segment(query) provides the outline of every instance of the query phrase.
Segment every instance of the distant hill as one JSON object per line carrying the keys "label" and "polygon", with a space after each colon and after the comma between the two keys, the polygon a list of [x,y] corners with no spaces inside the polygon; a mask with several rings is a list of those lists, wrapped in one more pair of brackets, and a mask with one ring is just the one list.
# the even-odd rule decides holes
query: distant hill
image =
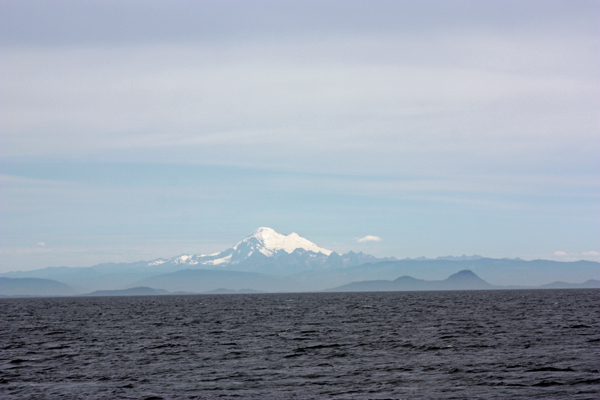
{"label": "distant hill", "polygon": [[431,281],[418,279],[408,276],[402,276],[392,281],[386,280],[378,280],[354,282],[334,288],[325,290],[329,292],[353,292],[376,291],[416,291],[439,290],[485,290],[499,288],[486,282],[480,278],[470,270],[463,270],[448,277],[447,279],[439,281]]}
{"label": "distant hill", "polygon": [[219,288],[217,289],[201,293],[204,294],[245,294],[264,293],[268,293],[264,291],[259,291],[250,289],[246,289],[234,290],[223,288]]}
{"label": "distant hill", "polygon": [[379,280],[355,282],[330,289],[324,290],[330,292],[352,292],[375,291],[413,291],[436,290],[477,290],[494,289],[496,287],[484,281],[470,270],[463,270],[441,281],[430,281],[418,279],[408,276],[402,276],[392,281],[386,280]]}
{"label": "distant hill", "polygon": [[144,279],[136,283],[141,286],[160,287],[172,292],[178,291],[199,293],[225,288],[236,291],[249,289],[258,291],[275,292],[292,292],[307,291],[300,284],[284,277],[263,274],[250,272],[204,269],[187,269],[168,274],[156,276]]}
{"label": "distant hill", "polygon": [[587,281],[580,284],[569,283],[560,281],[557,281],[549,284],[541,285],[540,288],[554,289],[575,288],[600,288],[600,281],[592,279]]}
{"label": "distant hill", "polygon": [[497,288],[497,286],[494,286],[483,280],[470,270],[463,270],[450,276],[445,280],[439,282],[439,290],[483,290]]}
{"label": "distant hill", "polygon": [[311,271],[304,271],[287,276],[314,290],[322,290],[347,284],[351,282],[382,280],[393,280],[401,276],[409,276],[431,281],[436,280],[441,280],[460,270],[470,270],[486,281],[494,284],[506,286],[536,286],[555,281],[574,282],[581,282],[591,279],[600,279],[600,263],[591,261],[560,262],[545,260],[536,260],[528,261],[516,259],[500,259],[481,258],[477,259],[459,260],[433,259],[419,260],[409,259],[371,263],[337,269],[331,269]]}
{"label": "distant hill", "polygon": [[64,283],[49,279],[31,278],[12,278],[0,277],[0,295],[7,296],[71,296],[77,294],[75,290]]}
{"label": "distant hill", "polygon": [[[509,287],[492,285],[478,277],[476,274],[469,270],[463,270],[450,276],[446,280],[432,281],[418,279],[408,276],[403,276],[393,280],[374,280],[360,281],[325,290],[327,292],[354,292],[377,291],[419,291],[442,290],[480,290],[503,289],[514,289],[517,287]],[[578,284],[559,282],[532,287],[520,286],[519,289],[556,289],[579,288],[600,288],[600,281],[594,280],[589,280],[583,283]]]}
{"label": "distant hill", "polygon": [[168,291],[161,289],[155,289],[148,287],[137,287],[133,288],[119,290],[104,290],[96,291],[91,293],[80,295],[81,296],[138,296],[161,295],[170,293]]}

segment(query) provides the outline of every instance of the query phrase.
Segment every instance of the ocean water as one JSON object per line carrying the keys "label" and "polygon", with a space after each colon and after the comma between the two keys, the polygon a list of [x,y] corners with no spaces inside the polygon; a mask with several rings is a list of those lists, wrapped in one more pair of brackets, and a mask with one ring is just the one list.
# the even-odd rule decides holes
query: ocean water
{"label": "ocean water", "polygon": [[0,399],[148,399],[263,398],[268,399],[311,398],[500,399],[513,398],[600,399],[600,290],[515,290],[499,291],[275,294],[76,298],[0,299]]}

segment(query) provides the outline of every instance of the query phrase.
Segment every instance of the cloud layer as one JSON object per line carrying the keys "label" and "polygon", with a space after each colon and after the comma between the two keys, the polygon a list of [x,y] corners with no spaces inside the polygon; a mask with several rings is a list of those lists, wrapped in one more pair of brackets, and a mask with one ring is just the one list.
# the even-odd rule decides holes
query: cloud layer
{"label": "cloud layer", "polygon": [[361,238],[357,239],[357,242],[361,243],[368,242],[378,242],[383,240],[381,238],[377,236],[368,235]]}
{"label": "cloud layer", "polygon": [[[529,8],[516,5],[461,3],[446,9],[447,20],[424,15],[425,5],[384,3],[370,12],[359,1],[340,8],[343,18],[334,13],[337,2],[291,6],[258,5],[248,21],[242,16],[243,2],[235,9],[209,2],[191,10],[186,2],[178,5],[180,24],[167,24],[163,17],[174,13],[156,2],[142,7],[151,16],[130,26],[122,25],[134,6],[122,6],[120,17],[109,18],[111,7],[98,2],[85,6],[59,2],[53,7],[40,3],[40,9],[51,8],[41,20],[27,26],[24,11],[14,4],[6,10],[16,14],[6,20],[1,81],[3,93],[1,158],[13,160],[52,159],[160,162],[212,163],[313,172],[438,175],[440,171],[462,174],[475,169],[488,173],[513,171],[550,173],[558,169],[581,172],[596,168],[597,122],[598,52],[590,51],[599,39],[585,9],[563,7],[565,3],[553,4],[555,15],[539,2]],[[206,21],[193,31],[184,13]],[[116,41],[105,25],[123,31],[123,40]],[[80,13],[59,11],[64,7],[82,8]],[[221,24],[208,23],[211,15],[221,19]],[[569,20],[577,16],[582,23],[576,27]],[[49,29],[36,34],[45,21]],[[285,34],[271,35],[288,25]],[[552,22],[553,29],[547,27],[544,15]],[[406,25],[394,21],[396,17],[407,21]],[[514,23],[508,32],[502,24]],[[418,16],[421,23],[407,23]],[[155,37],[157,28],[164,40]]]}
{"label": "cloud layer", "polygon": [[569,253],[564,251],[556,251],[553,253],[554,257],[553,258],[559,261],[569,261],[586,260],[600,262],[600,252],[596,251],[586,251],[578,253],[574,252]]}
{"label": "cloud layer", "polygon": [[[598,250],[600,175],[598,168],[600,88],[600,3],[593,1],[379,1],[376,5],[362,1],[147,1],[30,1],[4,1],[0,15],[0,162],[2,267],[43,265],[43,254],[55,254],[54,263],[73,265],[113,260],[102,255],[143,258],[173,254],[155,254],[159,244],[162,251],[220,251],[261,225],[300,233],[321,246],[348,252],[365,231],[375,230],[386,239],[376,246],[380,256],[435,256],[443,254],[480,254],[503,257],[546,255],[560,257]],[[130,244],[136,254],[124,250]]]}

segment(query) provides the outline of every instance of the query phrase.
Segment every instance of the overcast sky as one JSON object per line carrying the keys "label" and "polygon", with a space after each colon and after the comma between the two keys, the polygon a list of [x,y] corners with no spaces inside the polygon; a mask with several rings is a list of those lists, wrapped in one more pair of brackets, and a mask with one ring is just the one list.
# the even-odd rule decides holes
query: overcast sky
{"label": "overcast sky", "polygon": [[263,225],[285,233],[297,232],[318,245],[341,253],[353,250],[381,256],[407,257],[476,254],[487,256],[600,261],[600,3],[596,1],[147,1],[0,1],[0,271],[58,266],[89,266],[100,262],[145,260],[187,253],[209,253],[224,250]]}

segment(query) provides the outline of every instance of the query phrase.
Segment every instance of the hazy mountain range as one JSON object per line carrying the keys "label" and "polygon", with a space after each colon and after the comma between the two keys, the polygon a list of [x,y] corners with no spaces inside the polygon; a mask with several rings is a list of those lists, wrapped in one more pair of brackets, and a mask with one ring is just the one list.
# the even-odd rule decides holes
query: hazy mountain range
{"label": "hazy mountain range", "polygon": [[[558,262],[543,260],[526,261],[518,259],[494,259],[472,256],[407,259],[379,258],[367,254],[350,252],[342,255],[320,247],[295,233],[283,235],[269,228],[260,228],[248,237],[222,252],[208,255],[202,254],[182,255],[168,259],[160,259],[130,263],[108,263],[87,267],[51,267],[30,271],[16,271],[0,274],[0,295],[67,295],[100,291],[96,295],[128,295],[133,288],[159,289],[171,292],[189,292],[198,293],[214,291],[227,292],[250,291],[280,292],[317,291],[334,288],[338,290],[365,290],[369,288],[391,288],[378,290],[436,290],[497,288],[509,285],[559,287],[579,287],[578,284],[565,282],[581,282],[600,278],[600,263],[588,261]],[[476,278],[476,273],[494,286],[482,280],[464,280],[472,276],[461,272],[461,285],[451,285],[457,278],[454,273],[468,269]],[[126,290],[130,292],[109,292]]]}
{"label": "hazy mountain range", "polygon": [[[430,281],[426,280],[418,279],[408,276],[403,276],[393,280],[377,280],[354,282],[335,288],[324,290],[330,292],[353,292],[376,291],[412,291],[435,290],[481,290],[504,289],[527,288],[527,287],[493,285],[483,280],[470,270],[463,270],[454,274],[443,280]],[[600,281],[591,279],[581,284],[570,284],[563,282],[555,282],[551,284],[543,285],[533,288],[600,288]]]}
{"label": "hazy mountain range", "polygon": [[75,290],[66,284],[58,281],[46,279],[32,278],[12,278],[0,277],[0,296],[20,296],[25,295],[48,296],[69,296],[77,294]]}

